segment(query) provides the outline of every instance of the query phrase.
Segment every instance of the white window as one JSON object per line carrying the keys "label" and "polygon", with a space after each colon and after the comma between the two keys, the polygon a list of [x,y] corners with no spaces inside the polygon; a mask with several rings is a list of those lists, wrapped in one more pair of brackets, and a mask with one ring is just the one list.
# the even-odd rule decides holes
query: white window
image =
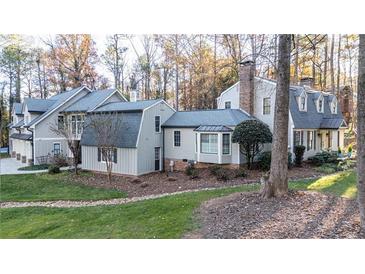
{"label": "white window", "polygon": [[84,115],[71,115],[71,130],[72,134],[77,135],[81,135],[83,127],[84,121]]}
{"label": "white window", "polygon": [[331,113],[333,114],[337,114],[337,101],[338,100],[334,99],[331,104]]}
{"label": "white window", "polygon": [[294,146],[303,145],[303,131],[297,130],[295,131],[294,132]]}
{"label": "white window", "polygon": [[268,98],[263,98],[263,114],[265,115],[269,115],[271,111],[271,102],[270,97],[266,97]]}
{"label": "white window", "polygon": [[174,131],[174,146],[176,147],[180,147],[181,145],[181,132],[179,131]]}
{"label": "white window", "polygon": [[218,150],[218,135],[216,134],[207,134],[204,133],[200,134],[201,138],[200,140],[201,144],[201,153],[213,154],[217,154]]}
{"label": "white window", "polygon": [[160,116],[155,116],[155,131],[156,133],[160,133],[161,129],[160,124]]}
{"label": "white window", "polygon": [[307,134],[307,151],[313,149],[314,145],[314,132],[312,131],[308,131]]}
{"label": "white window", "polygon": [[58,130],[60,130],[64,129],[64,117],[63,115],[59,115],[58,118]]}
{"label": "white window", "polygon": [[305,95],[301,95],[299,99],[299,105],[300,111],[306,111],[306,97]]}
{"label": "white window", "polygon": [[318,100],[318,111],[319,113],[323,113],[323,99],[321,96]]}
{"label": "white window", "polygon": [[231,101],[226,101],[225,104],[225,109],[231,109]]}
{"label": "white window", "polygon": [[54,143],[53,146],[53,155],[60,155],[61,153],[61,144],[59,143]]}
{"label": "white window", "polygon": [[230,146],[231,148],[230,141],[230,134],[223,134],[222,137],[223,137],[222,142],[222,150],[223,154],[228,155],[226,154],[230,154]]}
{"label": "white window", "polygon": [[111,149],[103,148],[98,148],[98,161],[101,162],[106,162],[107,158],[110,158],[112,162],[117,163],[117,148],[109,148]]}

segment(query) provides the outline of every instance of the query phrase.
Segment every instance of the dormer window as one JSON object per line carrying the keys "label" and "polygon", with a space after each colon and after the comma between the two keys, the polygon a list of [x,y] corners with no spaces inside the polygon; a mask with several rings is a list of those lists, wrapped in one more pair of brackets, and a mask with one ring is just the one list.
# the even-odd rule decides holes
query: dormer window
{"label": "dormer window", "polygon": [[324,108],[323,105],[324,107],[323,97],[321,97],[323,96],[319,97],[317,105],[317,110],[319,113],[323,113]]}
{"label": "dormer window", "polygon": [[334,98],[331,103],[330,105],[331,109],[331,113],[333,114],[337,114],[337,100]]}
{"label": "dormer window", "polygon": [[299,97],[299,110],[302,111],[306,111],[306,96],[307,95],[303,94]]}

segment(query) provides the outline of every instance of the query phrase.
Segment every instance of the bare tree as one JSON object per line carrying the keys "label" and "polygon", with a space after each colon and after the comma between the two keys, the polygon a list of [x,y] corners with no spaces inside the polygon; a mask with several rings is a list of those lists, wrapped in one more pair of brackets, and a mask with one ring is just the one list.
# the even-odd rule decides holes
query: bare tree
{"label": "bare tree", "polygon": [[358,201],[360,212],[361,228],[364,233],[365,231],[365,35],[361,34],[359,41],[359,54],[358,77],[358,85],[357,108],[357,122],[358,127],[357,132],[357,155],[358,153],[357,162],[357,179],[358,197]]}
{"label": "bare tree", "polygon": [[92,113],[87,116],[85,123],[85,129],[91,131],[95,139],[96,145],[98,148],[98,160],[104,161],[106,165],[108,176],[109,183],[111,183],[112,175],[113,163],[117,163],[117,142],[120,137],[118,133],[121,127],[121,114],[117,113]]}
{"label": "bare tree", "polygon": [[68,147],[72,153],[73,157],[73,162],[74,170],[75,174],[78,174],[78,164],[80,163],[81,159],[81,149],[80,140],[76,138],[76,132],[73,131],[72,126],[72,122],[70,118],[71,117],[67,117],[63,116],[64,117],[62,120],[60,117],[56,124],[51,124],[50,127],[50,131],[54,133],[60,137],[64,138],[67,142]]}
{"label": "bare tree", "polygon": [[265,184],[262,191],[262,195],[267,198],[274,197],[279,197],[286,194],[288,190],[288,153],[287,155],[288,147],[288,139],[289,99],[290,71],[291,35],[279,35],[279,42],[278,75],[276,93],[276,99],[274,121],[272,153],[271,162],[270,175],[269,179]]}

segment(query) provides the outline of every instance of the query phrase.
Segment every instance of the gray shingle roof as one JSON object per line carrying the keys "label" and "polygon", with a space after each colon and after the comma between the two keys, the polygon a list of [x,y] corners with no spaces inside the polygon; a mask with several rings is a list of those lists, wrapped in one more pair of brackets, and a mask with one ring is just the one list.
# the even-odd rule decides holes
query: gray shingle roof
{"label": "gray shingle roof", "polygon": [[90,93],[70,106],[66,109],[65,108],[64,112],[86,112],[92,110],[98,105],[104,101],[104,100],[115,92],[115,89],[106,89],[104,90],[100,90],[94,91]]}
{"label": "gray shingle roof", "polygon": [[230,132],[234,131],[232,129],[225,126],[212,126],[206,125],[208,126],[202,125],[195,129],[194,130],[194,131],[205,132]]}
{"label": "gray shingle roof", "polygon": [[32,140],[32,134],[24,134],[14,133],[10,135],[10,138],[24,140]]}
{"label": "gray shingle roof", "polygon": [[235,126],[245,120],[254,119],[242,111],[238,109],[216,109],[212,110],[207,110],[187,111],[175,112],[161,127],[186,127],[193,128],[198,127],[202,125],[217,126]]}
{"label": "gray shingle roof", "polygon": [[337,114],[332,114],[330,108],[330,103],[335,96],[323,93],[324,97],[324,113],[318,113],[315,101],[318,99],[321,92],[307,92],[307,111],[299,111],[299,107],[297,103],[296,96],[299,96],[305,88],[301,87],[290,87],[290,98],[289,102],[291,115],[294,123],[295,128],[300,129],[318,129],[322,128],[329,129],[336,129],[340,127],[342,123],[343,119],[339,104],[338,103],[338,107]]}
{"label": "gray shingle roof", "polygon": [[146,100],[134,102],[115,102],[109,103],[97,108],[97,109],[92,112],[121,112],[136,111],[140,111],[153,105],[158,102],[163,101],[162,99],[158,99],[154,100]]}
{"label": "gray shingle roof", "polygon": [[62,104],[69,98],[84,88],[85,87],[80,87],[69,91],[61,93],[57,95],[53,96],[48,99],[49,100],[55,101],[53,105],[45,112],[41,115],[32,120],[31,122],[27,124],[28,127],[33,125],[45,117],[56,108],[60,106]]}
{"label": "gray shingle roof", "polygon": [[56,100],[44,99],[26,98],[25,100],[24,98],[24,102],[23,106],[27,106],[28,111],[31,112],[43,113],[47,111],[48,109],[52,107],[52,105],[56,103]]}
{"label": "gray shingle roof", "polygon": [[[119,120],[120,125],[119,129],[114,133],[119,137],[115,146],[121,148],[136,148],[140,125],[142,118],[142,110],[137,112],[128,112],[118,113],[117,117],[112,114],[111,118]],[[88,146],[97,146],[98,144],[96,138],[95,130],[91,127],[86,126],[83,132],[81,139],[81,145]],[[90,124],[90,114],[86,116],[85,125]],[[98,115],[108,115],[106,114],[95,114]]]}
{"label": "gray shingle roof", "polygon": [[14,104],[13,102],[13,107],[15,110],[15,114],[18,115],[23,115],[22,111],[22,107],[23,105],[24,104],[20,103],[15,102]]}

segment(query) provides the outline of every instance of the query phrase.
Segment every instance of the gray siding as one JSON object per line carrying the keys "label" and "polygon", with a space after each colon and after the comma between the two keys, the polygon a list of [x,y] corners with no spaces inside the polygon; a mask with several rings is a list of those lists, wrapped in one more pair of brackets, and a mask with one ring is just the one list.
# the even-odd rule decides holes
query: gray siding
{"label": "gray siding", "polygon": [[144,110],[140,133],[137,145],[138,149],[138,175],[149,173],[155,171],[154,147],[161,147],[160,170],[163,166],[163,138],[162,127],[160,133],[155,133],[155,116],[160,116],[160,124],[162,125],[167,119],[171,117],[174,112],[166,103],[161,102],[149,108]]}
{"label": "gray siding", "polygon": [[[165,158],[178,160],[185,159],[192,160],[196,160],[195,141],[196,136],[193,128],[165,128]],[[181,137],[181,147],[174,147],[174,131],[180,131]]]}
{"label": "gray siding", "polygon": [[45,138],[41,140],[34,140],[34,145],[33,143],[34,151],[34,159],[36,164],[38,164],[37,159],[37,157],[50,155],[54,155],[53,154],[54,143],[60,143],[61,147],[61,154],[66,155],[64,156],[72,157],[72,155],[71,151],[69,151],[67,143],[68,142],[64,139],[60,138],[56,138],[48,139]]}
{"label": "gray siding", "polygon": [[[137,170],[137,149],[129,148],[117,148],[117,164],[113,163],[113,173],[116,173],[130,175],[138,175]],[[91,170],[103,172],[106,172],[106,166],[104,162],[98,162],[97,153],[98,150],[97,147],[91,146],[82,146],[82,168],[86,170]]]}

